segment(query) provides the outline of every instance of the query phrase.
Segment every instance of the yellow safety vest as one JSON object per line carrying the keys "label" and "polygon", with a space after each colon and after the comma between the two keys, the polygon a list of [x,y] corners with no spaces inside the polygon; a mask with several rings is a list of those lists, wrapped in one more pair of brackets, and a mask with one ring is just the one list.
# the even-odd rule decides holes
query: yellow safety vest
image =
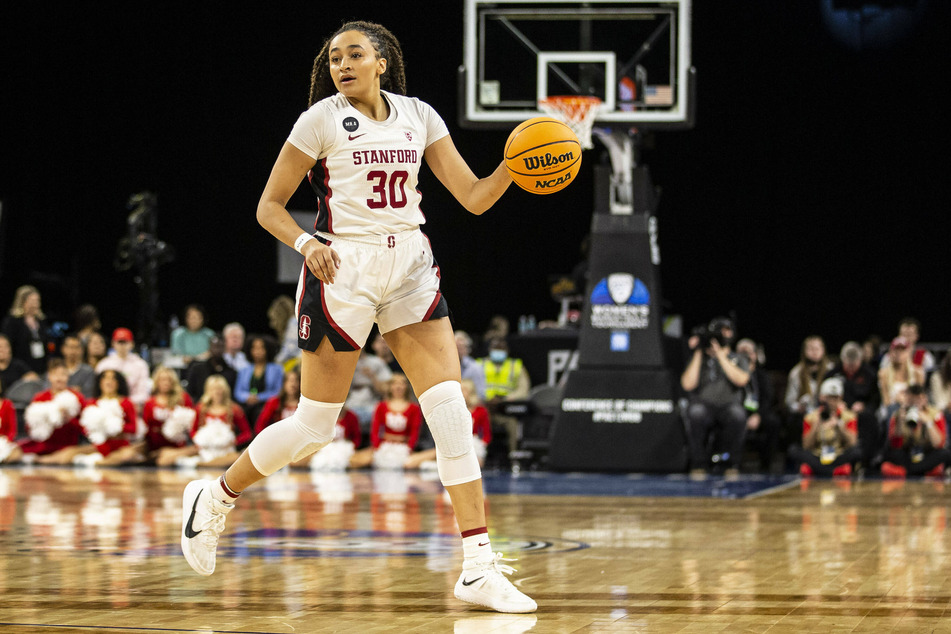
{"label": "yellow safety vest", "polygon": [[486,379],[486,398],[491,399],[497,396],[505,396],[518,387],[519,380],[523,367],[521,359],[508,357],[499,367],[488,358],[482,358],[477,361],[482,365]]}

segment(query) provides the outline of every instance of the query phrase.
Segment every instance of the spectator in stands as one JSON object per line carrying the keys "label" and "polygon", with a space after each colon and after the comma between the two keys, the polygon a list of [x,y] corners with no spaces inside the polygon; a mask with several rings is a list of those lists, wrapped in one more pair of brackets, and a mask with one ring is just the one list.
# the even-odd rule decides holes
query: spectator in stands
{"label": "spectator in stands", "polygon": [[742,404],[744,389],[750,379],[748,359],[731,350],[734,334],[733,322],[725,318],[714,318],[702,333],[697,333],[688,338],[688,346],[693,355],[681,376],[681,386],[688,395],[690,402],[685,413],[689,432],[690,459],[691,469],[694,474],[706,473],[711,464],[711,444],[724,452],[718,455],[717,468],[724,468],[728,474],[737,473],[743,447],[748,417]]}
{"label": "spectator in stands", "polygon": [[760,470],[766,472],[772,469],[773,456],[779,443],[781,428],[781,422],[775,411],[775,400],[773,386],[765,369],[759,362],[759,352],[755,342],[750,339],[743,339],[737,342],[736,350],[737,354],[747,359],[750,379],[744,388],[743,406],[746,412],[746,440],[756,448],[759,459]]}
{"label": "spectator in stands", "polygon": [[[69,374],[63,361],[54,359],[50,362],[47,377],[50,388],[35,395],[24,413],[24,418],[27,438],[20,441],[20,447],[27,456],[23,461],[33,461],[36,457],[51,456],[64,452],[61,458],[64,463],[71,462],[72,458],[79,453],[78,447],[82,438],[82,429],[78,420],[84,404],[84,398],[79,392],[68,387]],[[83,451],[92,451],[92,447],[86,447]]]}
{"label": "spectator in stands", "polygon": [[[16,442],[18,430],[18,424],[16,412],[11,401],[0,397],[0,464],[18,462],[22,456],[22,451]],[[0,394],[2,394],[2,383],[0,383]]]}
{"label": "spectator in stands", "polygon": [[[904,338],[908,345],[911,363],[915,366],[921,368],[927,377],[936,367],[935,358],[931,352],[917,345],[920,337],[920,322],[916,319],[912,317],[905,317],[899,322],[898,331],[898,338]],[[884,368],[888,362],[887,355],[881,359],[880,367]]]}
{"label": "spectator in stands", "polygon": [[41,297],[39,292],[34,286],[24,285],[17,289],[9,312],[2,324],[2,331],[10,342],[13,357],[22,361],[37,375],[44,373],[47,368],[48,347],[50,340],[48,329],[41,306]]}
{"label": "spectator in stands", "polygon": [[803,416],[818,405],[818,389],[823,376],[832,369],[834,364],[826,355],[826,347],[823,339],[815,334],[805,338],[802,345],[800,360],[789,372],[784,400],[787,418],[787,438],[799,439],[802,435],[801,426]]}
{"label": "spectator in stands", "polygon": [[244,352],[245,340],[246,333],[244,328],[239,322],[232,322],[225,325],[222,331],[222,337],[224,341],[224,348],[223,359],[229,366],[237,372],[250,364]]}
{"label": "spectator in stands", "polygon": [[[0,385],[5,390],[22,379],[27,380],[31,380],[40,379],[39,375],[35,372],[24,362],[12,356],[12,349],[10,341],[6,335],[0,334]],[[5,392],[0,392],[1,397]]]}
{"label": "spectator in stands", "polygon": [[206,316],[204,308],[197,304],[191,304],[185,307],[183,318],[184,325],[177,327],[172,331],[170,345],[171,353],[181,357],[186,367],[194,361],[207,359],[209,355],[208,350],[211,338],[215,335],[214,331],[205,326]]}
{"label": "spectator in stands", "polygon": [[276,395],[281,390],[283,379],[283,368],[273,361],[278,346],[272,337],[265,335],[253,335],[248,339],[246,355],[251,363],[239,372],[234,390],[234,398],[244,409],[248,420],[257,420],[266,401]]}
{"label": "spectator in stands", "polygon": [[373,354],[365,347],[361,352],[358,360],[345,407],[357,415],[363,432],[368,432],[377,406],[387,390],[387,385],[393,374],[384,361]]}
{"label": "spectator in stands", "polygon": [[506,435],[508,452],[517,451],[519,438],[518,434],[519,428],[516,417],[504,413],[504,402],[527,399],[531,389],[531,378],[521,359],[510,356],[507,341],[501,337],[489,339],[487,356],[478,360],[485,376],[486,386],[486,406],[490,413],[493,425],[498,429],[504,429]]}
{"label": "spectator in stands", "polygon": [[951,349],[945,353],[943,359],[931,377],[930,382],[931,399],[936,408],[945,413],[946,421],[951,410]]}
{"label": "spectator in stands", "polygon": [[482,365],[471,356],[473,347],[473,342],[470,336],[464,331],[460,330],[456,330],[454,334],[456,346],[460,361],[462,379],[469,379],[474,383],[476,394],[481,401],[485,401],[486,397],[486,384],[485,373]]}
{"label": "spectator in stands", "polygon": [[198,401],[203,395],[207,379],[211,376],[220,375],[225,379],[232,394],[237,381],[237,373],[224,359],[225,344],[220,336],[216,335],[209,341],[209,356],[207,360],[194,362],[188,369],[186,375],[186,389],[194,401]]}
{"label": "spectator in stands", "polygon": [[862,452],[862,463],[867,466],[873,465],[879,460],[884,438],[876,414],[880,401],[876,371],[865,362],[862,347],[856,342],[850,341],[844,344],[840,352],[839,360],[823,379],[834,378],[840,381],[843,386],[843,400],[847,409],[856,415],[857,419],[859,441]]}
{"label": "spectator in stands", "polygon": [[121,327],[114,330],[112,337],[113,352],[100,361],[94,368],[98,376],[106,370],[117,370],[123,374],[128,387],[128,397],[139,412],[151,394],[151,382],[149,366],[139,355],[134,352],[134,338],[132,332],[127,328]]}
{"label": "spectator in stands", "polygon": [[76,389],[88,398],[92,396],[95,384],[95,370],[83,361],[83,347],[80,339],[76,334],[65,335],[60,350],[69,375],[68,385]]}
{"label": "spectator in stands", "polygon": [[197,408],[197,415],[191,435],[194,445],[192,458],[179,458],[175,463],[179,465],[205,467],[216,466],[230,466],[239,456],[238,450],[251,441],[252,434],[248,421],[241,406],[232,400],[227,382],[222,375],[211,375],[206,381],[203,394]]}
{"label": "spectator in stands", "polygon": [[862,344],[863,358],[864,362],[870,367],[874,369],[879,368],[882,361],[883,355],[881,351],[882,343],[882,338],[874,334],[868,336]]}
{"label": "spectator in stands", "polygon": [[286,295],[280,295],[273,300],[267,311],[269,324],[279,342],[279,349],[275,356],[275,361],[282,365],[290,360],[299,358],[301,353],[298,343],[298,328],[294,301]]}
{"label": "spectator in stands", "polygon": [[891,343],[885,362],[878,373],[878,381],[882,404],[880,417],[883,421],[892,413],[887,411],[890,406],[897,404],[896,399],[899,389],[907,388],[914,385],[924,385],[925,379],[925,373],[922,367],[914,365],[911,359],[911,353],[909,341],[903,337],[896,337]]}
{"label": "spectator in stands", "polygon": [[943,413],[929,404],[926,390],[922,384],[910,385],[900,400],[898,410],[890,417],[888,427],[888,442],[881,471],[884,476],[903,477],[907,475],[930,475],[941,476],[946,465],[951,463],[951,454],[945,446],[947,430]]}
{"label": "spectator in stands", "polygon": [[402,373],[402,369],[396,360],[391,350],[382,335],[377,331],[375,335],[372,339],[371,349],[376,356],[384,361],[391,372],[398,373]]}
{"label": "spectator in stands", "polygon": [[104,359],[108,353],[108,346],[105,338],[103,334],[97,331],[89,334],[85,346],[85,351],[84,358],[86,364],[95,369],[100,361]]}
{"label": "spectator in stands", "polygon": [[371,446],[356,452],[350,460],[350,467],[361,468],[372,464],[374,468],[391,469],[402,469],[416,447],[422,424],[422,412],[414,397],[407,378],[403,374],[395,373],[388,380],[384,399],[378,403],[373,416],[370,438]]}
{"label": "spectator in stands", "polygon": [[[463,379],[461,383],[463,392],[473,423],[473,442],[475,452],[479,460],[480,466],[484,466],[487,453],[487,449],[492,437],[490,417],[488,410],[483,406],[473,381],[469,379]],[[436,450],[433,448],[417,452],[410,456],[405,464],[405,468],[412,469],[423,467],[427,462],[435,470]]]}
{"label": "spectator in stands", "polygon": [[[122,372],[116,369],[105,369],[97,375],[96,384],[92,400],[86,402],[80,417],[80,423],[87,439],[99,454],[92,454],[86,464],[96,464],[104,466],[116,466],[126,464],[139,464],[145,461],[142,443],[134,441],[137,427],[136,408],[129,397],[130,389]],[[151,385],[150,377],[146,384]]]}
{"label": "spectator in stands", "polygon": [[74,331],[81,343],[83,347],[88,346],[89,340],[92,335],[99,332],[102,326],[98,312],[95,306],[88,304],[83,304],[76,309],[74,320]]}
{"label": "spectator in stands", "polygon": [[482,337],[480,350],[488,354],[488,345],[491,340],[497,338],[507,339],[510,333],[510,324],[508,319],[502,315],[493,315],[490,319],[488,326]]}
{"label": "spectator in stands", "polygon": [[805,415],[802,426],[803,430],[801,446],[795,443],[789,446],[789,455],[794,463],[800,465],[800,473],[804,475],[833,476],[852,474],[852,465],[861,459],[861,451],[858,445],[858,426],[856,416],[846,408],[843,399],[844,388],[838,379],[833,378],[824,380],[819,389],[819,405]]}
{"label": "spectator in stands", "polygon": [[145,446],[145,455],[158,466],[172,466],[179,456],[189,454],[182,449],[187,448],[190,433],[194,425],[196,413],[191,397],[182,387],[175,370],[159,365],[153,372],[152,377],[153,392],[151,398],[144,404],[142,417],[146,427]]}

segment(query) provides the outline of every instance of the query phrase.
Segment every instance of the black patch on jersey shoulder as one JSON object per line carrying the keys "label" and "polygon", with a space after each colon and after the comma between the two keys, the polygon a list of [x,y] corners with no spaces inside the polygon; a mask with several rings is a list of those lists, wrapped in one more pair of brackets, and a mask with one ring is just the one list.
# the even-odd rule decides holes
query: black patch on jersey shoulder
{"label": "black patch on jersey shoulder", "polygon": [[359,126],[359,122],[356,118],[352,117],[346,117],[342,123],[344,129],[348,132],[353,132],[357,130]]}

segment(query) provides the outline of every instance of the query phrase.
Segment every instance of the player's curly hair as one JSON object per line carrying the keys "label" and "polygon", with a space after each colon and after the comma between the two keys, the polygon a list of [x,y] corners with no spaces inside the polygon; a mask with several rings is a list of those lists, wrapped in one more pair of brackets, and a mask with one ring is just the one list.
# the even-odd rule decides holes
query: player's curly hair
{"label": "player's curly hair", "polygon": [[387,59],[387,67],[380,79],[382,89],[401,95],[406,95],[404,62],[400,44],[396,37],[387,29],[379,24],[363,21],[351,21],[345,23],[324,41],[314,61],[309,96],[309,106],[337,92],[329,72],[329,46],[334,37],[344,32],[354,30],[365,34],[373,46],[377,57]]}

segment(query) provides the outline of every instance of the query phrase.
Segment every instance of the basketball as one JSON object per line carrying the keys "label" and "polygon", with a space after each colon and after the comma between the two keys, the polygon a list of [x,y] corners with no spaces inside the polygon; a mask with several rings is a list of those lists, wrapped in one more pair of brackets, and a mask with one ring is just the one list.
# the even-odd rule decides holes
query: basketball
{"label": "basketball", "polygon": [[577,136],[568,125],[556,119],[548,117],[536,117],[519,124],[511,133],[505,145],[504,158],[506,166],[514,182],[524,190],[538,194],[550,194],[564,189],[576,178],[581,166],[582,147]]}

